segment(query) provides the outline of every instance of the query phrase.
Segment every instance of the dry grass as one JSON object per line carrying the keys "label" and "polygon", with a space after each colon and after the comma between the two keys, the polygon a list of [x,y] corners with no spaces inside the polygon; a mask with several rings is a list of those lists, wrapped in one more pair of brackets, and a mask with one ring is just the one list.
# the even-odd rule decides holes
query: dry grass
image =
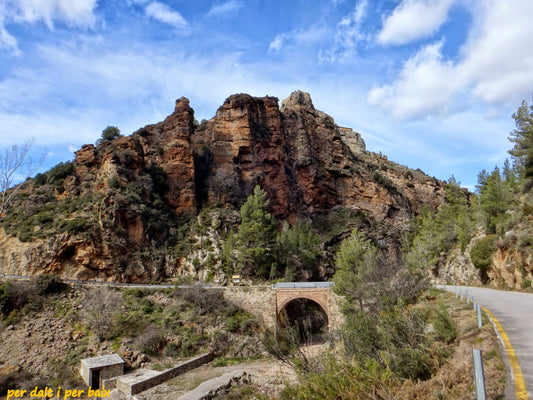
{"label": "dry grass", "polygon": [[455,298],[454,294],[444,293],[438,297],[445,302],[451,316],[456,324],[458,332],[457,340],[451,345],[450,349],[453,353],[439,370],[435,376],[425,382],[418,382],[406,381],[396,395],[400,399],[454,399],[461,400],[476,399],[473,370],[472,349],[480,349],[482,353],[487,399],[504,399],[506,373],[499,349],[499,343],[493,327],[489,320],[483,315],[483,328],[477,329],[477,315],[474,311],[472,305]]}

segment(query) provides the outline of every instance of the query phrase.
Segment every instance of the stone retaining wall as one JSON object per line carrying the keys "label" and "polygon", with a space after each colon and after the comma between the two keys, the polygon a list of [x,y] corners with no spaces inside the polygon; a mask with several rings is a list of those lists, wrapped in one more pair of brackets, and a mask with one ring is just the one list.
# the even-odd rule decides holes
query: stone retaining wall
{"label": "stone retaining wall", "polygon": [[188,371],[198,367],[213,360],[214,356],[213,353],[208,353],[184,362],[170,369],[157,373],[146,376],[139,375],[136,378],[133,373],[132,376],[125,375],[117,379],[116,386],[122,393],[129,395],[133,395],[158,385],[166,381],[176,377]]}

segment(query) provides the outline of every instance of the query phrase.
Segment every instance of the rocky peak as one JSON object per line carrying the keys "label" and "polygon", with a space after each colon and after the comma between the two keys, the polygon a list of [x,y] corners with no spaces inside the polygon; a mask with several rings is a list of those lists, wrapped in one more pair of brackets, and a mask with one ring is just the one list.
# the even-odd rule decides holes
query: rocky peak
{"label": "rocky peak", "polygon": [[311,110],[315,110],[314,106],[312,102],[311,97],[309,93],[297,90],[292,93],[289,97],[282,102],[282,106],[281,111],[285,112],[289,110],[298,110],[301,108],[307,108]]}
{"label": "rocky peak", "polygon": [[344,127],[338,127],[339,133],[343,141],[350,149],[354,154],[364,152],[366,151],[366,145],[360,133],[353,131],[353,129]]}

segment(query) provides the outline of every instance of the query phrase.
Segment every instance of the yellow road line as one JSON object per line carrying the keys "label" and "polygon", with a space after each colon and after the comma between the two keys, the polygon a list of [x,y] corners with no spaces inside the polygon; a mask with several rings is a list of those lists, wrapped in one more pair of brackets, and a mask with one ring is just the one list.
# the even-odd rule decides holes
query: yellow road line
{"label": "yellow road line", "polygon": [[504,343],[505,349],[507,353],[515,383],[515,391],[517,400],[529,400],[529,397],[524,378],[514,350],[507,335],[502,326],[496,317],[486,308],[482,306],[483,311],[487,313],[497,327],[501,338]]}

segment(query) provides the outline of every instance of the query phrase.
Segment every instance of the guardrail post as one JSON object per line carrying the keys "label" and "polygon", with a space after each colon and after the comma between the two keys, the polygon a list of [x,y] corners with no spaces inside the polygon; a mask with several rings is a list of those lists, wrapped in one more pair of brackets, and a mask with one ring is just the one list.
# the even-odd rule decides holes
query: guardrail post
{"label": "guardrail post", "polygon": [[478,302],[477,307],[477,316],[478,324],[478,328],[480,328],[482,327],[482,323],[481,308]]}
{"label": "guardrail post", "polygon": [[474,371],[476,390],[476,395],[477,400],[486,400],[485,386],[483,368],[481,350],[473,349],[472,351],[473,355]]}

